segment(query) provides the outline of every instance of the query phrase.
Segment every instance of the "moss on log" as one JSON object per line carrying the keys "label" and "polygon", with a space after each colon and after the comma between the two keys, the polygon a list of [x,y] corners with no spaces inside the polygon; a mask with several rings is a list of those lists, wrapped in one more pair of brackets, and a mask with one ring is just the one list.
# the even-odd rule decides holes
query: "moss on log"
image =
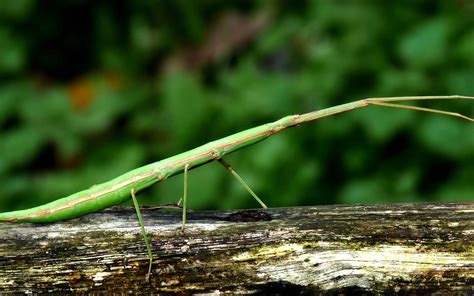
{"label": "moss on log", "polygon": [[166,212],[155,209],[143,209],[144,221],[151,240],[154,257],[153,274],[149,283],[144,282],[148,263],[145,247],[133,208],[119,207],[64,222],[48,224],[0,224],[0,293],[91,293],[95,292],[188,294],[195,293],[278,293],[282,294],[353,293],[390,293],[415,294],[439,292],[453,294],[472,293],[474,284],[474,203],[412,204],[323,206],[254,210],[189,213],[186,231],[181,233],[180,212]]}

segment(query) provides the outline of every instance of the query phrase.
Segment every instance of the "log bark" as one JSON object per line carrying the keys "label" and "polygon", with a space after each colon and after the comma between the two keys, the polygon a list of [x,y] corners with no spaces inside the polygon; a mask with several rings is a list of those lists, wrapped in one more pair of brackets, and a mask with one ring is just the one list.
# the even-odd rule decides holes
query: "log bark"
{"label": "log bark", "polygon": [[446,203],[328,206],[189,213],[187,228],[183,234],[180,230],[180,213],[143,208],[144,222],[150,237],[154,256],[153,273],[149,283],[144,281],[148,262],[144,243],[133,208],[118,207],[72,220],[49,224],[0,224],[0,293],[111,293],[162,293],[167,294],[222,293],[300,294],[339,293],[343,294],[364,293],[416,294],[437,293],[460,295],[474,293],[474,203]]}

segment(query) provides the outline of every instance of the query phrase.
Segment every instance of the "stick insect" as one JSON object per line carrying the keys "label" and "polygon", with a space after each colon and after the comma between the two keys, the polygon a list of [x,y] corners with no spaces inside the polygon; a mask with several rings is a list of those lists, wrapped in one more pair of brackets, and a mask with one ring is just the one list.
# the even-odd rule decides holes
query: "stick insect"
{"label": "stick insect", "polygon": [[212,161],[217,161],[223,165],[254,198],[263,208],[267,207],[223,157],[231,153],[259,142],[288,128],[311,122],[322,118],[372,105],[393,108],[399,108],[436,113],[459,118],[474,122],[474,118],[469,117],[461,114],[434,109],[401,104],[396,102],[409,101],[436,100],[474,100],[474,97],[460,96],[421,96],[411,97],[369,98],[303,114],[286,116],[274,122],[260,125],[206,144],[174,156],[140,167],[106,182],[43,205],[24,210],[0,213],[0,222],[52,222],[75,218],[84,215],[104,209],[111,206],[125,202],[131,198],[135,208],[142,234],[144,238],[149,261],[148,268],[147,281],[151,274],[153,259],[150,243],[144,227],[136,193],[156,183],[161,182],[177,174],[184,173],[184,183],[182,205],[182,223],[183,231],[186,221],[187,189],[187,179],[188,171]]}

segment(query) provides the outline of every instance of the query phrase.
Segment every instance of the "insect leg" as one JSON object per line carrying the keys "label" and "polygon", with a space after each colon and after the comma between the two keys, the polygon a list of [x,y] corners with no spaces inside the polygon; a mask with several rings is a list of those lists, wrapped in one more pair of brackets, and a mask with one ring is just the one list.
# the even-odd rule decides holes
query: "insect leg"
{"label": "insect leg", "polygon": [[223,158],[219,158],[218,161],[220,163],[230,172],[245,189],[252,195],[263,208],[267,208],[267,207],[262,201],[254,192],[245,182],[236,172],[230,164],[226,162]]}
{"label": "insect leg", "polygon": [[131,194],[133,202],[139,222],[142,234],[143,234],[149,259],[149,265],[148,272],[146,276],[146,282],[148,282],[150,278],[151,274],[152,263],[153,259],[151,249],[150,243],[146,232],[144,226],[142,216],[140,211],[138,202],[135,195],[136,191],[135,189],[131,189]]}
{"label": "insect leg", "polygon": [[186,215],[187,197],[187,193],[188,183],[187,185],[188,178],[188,174],[189,164],[186,164],[184,168],[184,182],[183,189],[182,208],[182,231],[184,231],[186,222]]}

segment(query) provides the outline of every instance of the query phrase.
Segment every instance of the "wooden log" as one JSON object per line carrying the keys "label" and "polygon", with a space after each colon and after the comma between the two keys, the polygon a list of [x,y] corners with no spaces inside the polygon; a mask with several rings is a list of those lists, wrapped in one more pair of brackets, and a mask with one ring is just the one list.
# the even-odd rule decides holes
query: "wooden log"
{"label": "wooden log", "polygon": [[438,293],[459,295],[473,293],[474,288],[474,203],[435,203],[413,204],[326,206],[190,213],[185,234],[180,231],[180,212],[166,212],[155,209],[143,209],[144,220],[151,239],[154,257],[153,274],[149,283],[144,282],[148,263],[145,247],[133,208],[118,207],[65,222],[46,224],[0,224],[0,293],[111,293],[172,293],[180,294],[225,292],[230,293],[302,294],[335,293],[350,294],[356,292],[417,294]]}

